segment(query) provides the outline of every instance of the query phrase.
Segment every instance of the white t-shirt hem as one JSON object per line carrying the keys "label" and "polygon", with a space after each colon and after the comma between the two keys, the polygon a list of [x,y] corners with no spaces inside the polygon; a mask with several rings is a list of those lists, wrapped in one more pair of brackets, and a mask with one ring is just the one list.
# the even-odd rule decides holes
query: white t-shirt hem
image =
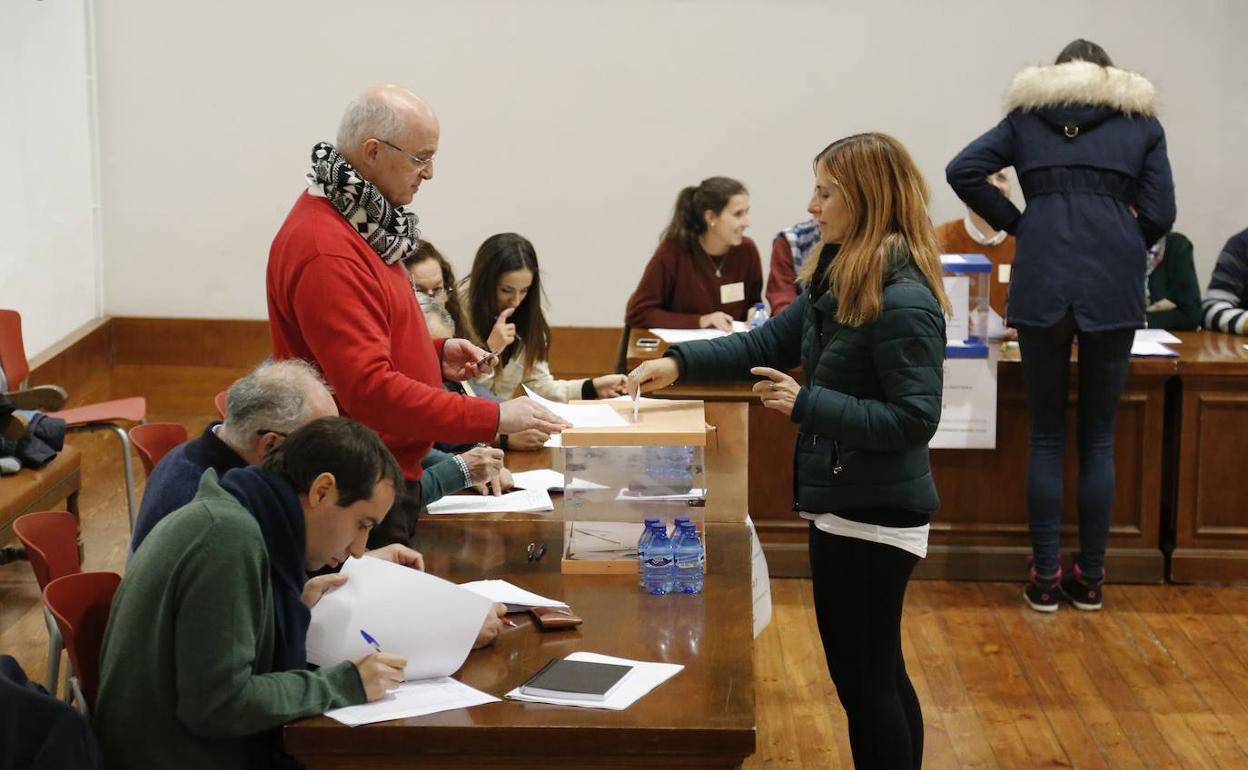
{"label": "white t-shirt hem", "polygon": [[893,527],[863,523],[843,518],[831,513],[814,513],[800,512],[800,517],[814,522],[817,528],[830,534],[870,541],[895,547],[913,554],[922,560],[927,554],[930,524],[913,527]]}

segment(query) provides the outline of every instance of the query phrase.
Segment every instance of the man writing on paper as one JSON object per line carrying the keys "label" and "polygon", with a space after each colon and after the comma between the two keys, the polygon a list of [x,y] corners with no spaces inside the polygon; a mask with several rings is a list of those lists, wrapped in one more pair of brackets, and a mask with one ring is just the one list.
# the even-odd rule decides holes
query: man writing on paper
{"label": "man writing on paper", "polygon": [[333,388],[341,411],[376,429],[398,459],[409,483],[394,512],[369,538],[369,546],[411,542],[421,505],[421,462],[434,442],[489,442],[498,434],[536,429],[555,434],[567,426],[561,419],[525,398],[499,403],[446,392],[442,380],[462,381],[493,369],[487,353],[463,339],[432,340],[401,260],[418,245],[417,217],[406,210],[423,182],[432,178],[440,127],[432,110],[411,91],[396,85],[374,86],[350,103],[340,124],[336,146],[321,142],[312,149],[308,189],[300,195],[272,243],[267,274],[268,318],[275,357],[305,359],[317,367]]}
{"label": "man writing on paper", "polygon": [[379,652],[312,672],[306,669],[305,642],[310,610],[325,589],[305,586],[306,571],[363,554],[367,533],[381,522],[405,486],[400,467],[375,433],[353,420],[329,416],[298,429],[260,465],[233,470],[219,479],[213,470],[205,473],[194,501],[155,527],[131,562],[114,599],[101,653],[101,676],[94,725],[111,768],[178,768],[271,767],[278,758],[276,728],[288,721],[376,699],[403,679],[404,658]]}

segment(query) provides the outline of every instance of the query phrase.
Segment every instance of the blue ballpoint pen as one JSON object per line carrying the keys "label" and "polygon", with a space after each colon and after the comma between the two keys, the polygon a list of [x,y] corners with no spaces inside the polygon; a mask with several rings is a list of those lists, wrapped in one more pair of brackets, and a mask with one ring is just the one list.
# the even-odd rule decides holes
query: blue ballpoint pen
{"label": "blue ballpoint pen", "polygon": [[376,639],[372,637],[369,633],[362,629],[361,628],[360,634],[367,643],[373,647],[375,651],[380,653],[381,651],[379,644]]}

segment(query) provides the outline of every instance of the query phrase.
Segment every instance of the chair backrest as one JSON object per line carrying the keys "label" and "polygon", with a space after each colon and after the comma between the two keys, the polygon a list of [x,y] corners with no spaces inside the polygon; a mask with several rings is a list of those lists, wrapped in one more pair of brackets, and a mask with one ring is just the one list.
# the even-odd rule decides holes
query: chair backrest
{"label": "chair backrest", "polygon": [[155,466],[167,452],[187,440],[187,430],[182,424],[170,422],[157,422],[137,425],[129,430],[130,439],[138,452],[146,473],[150,475]]}
{"label": "chair backrest", "polygon": [[40,589],[45,589],[49,583],[61,577],[80,572],[78,545],[78,520],[72,513],[62,511],[27,513],[13,522],[14,532],[25,548]]}
{"label": "chair backrest", "polygon": [[222,419],[226,418],[227,408],[227,395],[228,391],[220,391],[214,398],[214,404],[218,412]]}
{"label": "chair backrest", "polygon": [[7,388],[14,390],[21,388],[30,373],[23,342],[20,314],[12,310],[0,309],[0,368],[4,371]]}
{"label": "chair backrest", "polygon": [[73,669],[90,708],[94,707],[100,672],[100,653],[114,595],[121,581],[121,576],[111,572],[81,572],[56,579],[44,588],[44,600],[60,629]]}

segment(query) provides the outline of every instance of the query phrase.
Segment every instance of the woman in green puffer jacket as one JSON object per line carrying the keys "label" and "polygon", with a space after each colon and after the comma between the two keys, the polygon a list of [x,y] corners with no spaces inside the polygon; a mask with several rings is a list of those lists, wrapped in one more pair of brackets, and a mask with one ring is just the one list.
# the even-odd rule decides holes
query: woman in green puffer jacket
{"label": "woman in green puffer jacket", "polygon": [[[940,420],[946,317],[951,306],[943,288],[938,249],[927,211],[928,189],[910,155],[898,141],[884,134],[862,134],[840,139],[815,157],[816,188],[808,209],[819,226],[822,243],[818,260],[807,260],[800,277],[807,290],[766,325],[749,333],[673,346],[662,359],[645,363],[630,375],[630,390],[652,391],[680,380],[743,379],[748,373],[766,378],[754,385],[764,405],[788,415],[800,428],[794,459],[794,510],[810,521],[810,555],[816,613],[829,669],[847,716],[855,766],[862,768],[920,768],[923,740],[921,708],[907,674],[901,650],[901,615],[906,585],[916,562],[926,554],[929,519],[939,505],[926,447]],[[784,373],[801,363],[805,386]]]}

